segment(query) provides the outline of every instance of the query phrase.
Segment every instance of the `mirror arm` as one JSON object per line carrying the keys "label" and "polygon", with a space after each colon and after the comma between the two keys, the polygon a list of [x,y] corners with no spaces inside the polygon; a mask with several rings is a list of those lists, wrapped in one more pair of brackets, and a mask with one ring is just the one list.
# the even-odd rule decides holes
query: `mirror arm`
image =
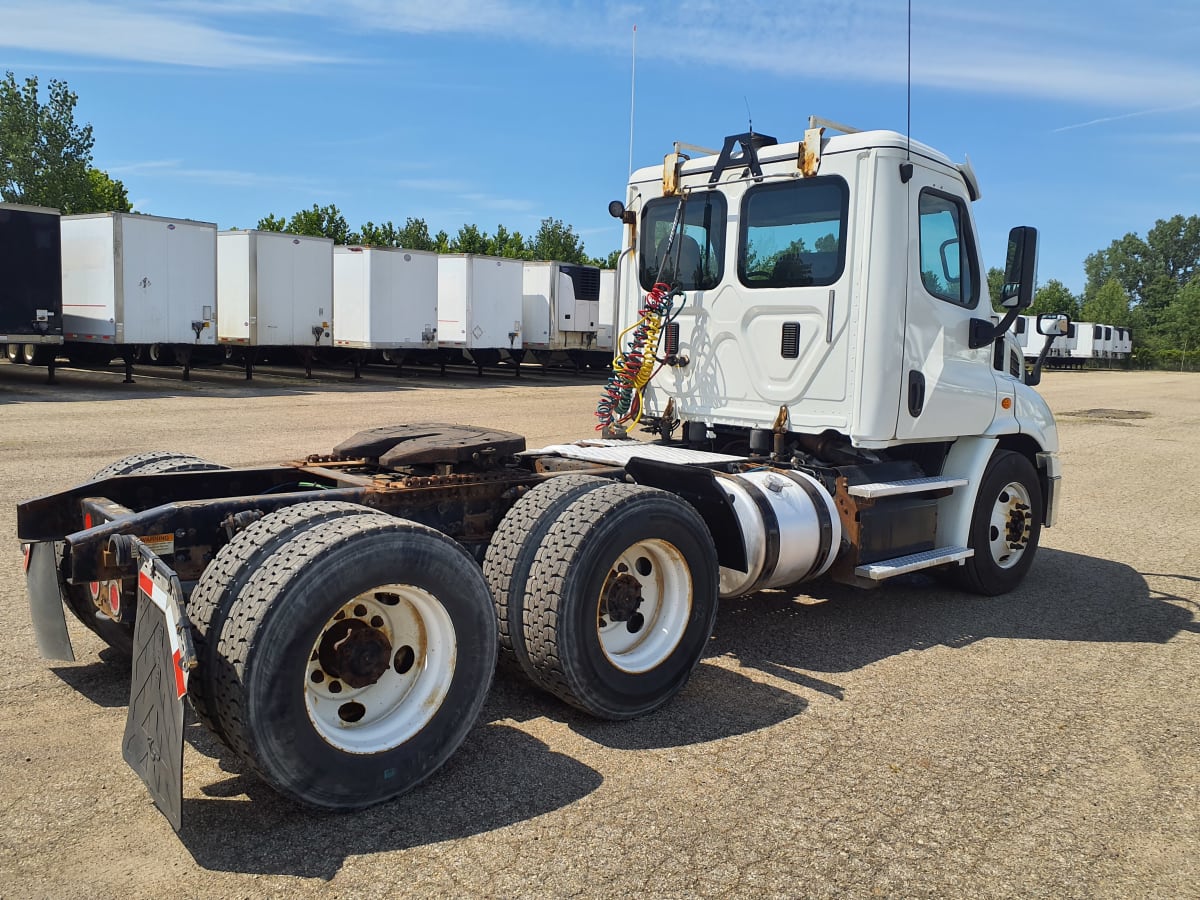
{"label": "mirror arm", "polygon": [[1029,386],[1036,386],[1040,383],[1043,364],[1049,350],[1055,339],[1055,334],[1046,335],[1046,339],[1031,371],[1026,374],[1024,383]]}

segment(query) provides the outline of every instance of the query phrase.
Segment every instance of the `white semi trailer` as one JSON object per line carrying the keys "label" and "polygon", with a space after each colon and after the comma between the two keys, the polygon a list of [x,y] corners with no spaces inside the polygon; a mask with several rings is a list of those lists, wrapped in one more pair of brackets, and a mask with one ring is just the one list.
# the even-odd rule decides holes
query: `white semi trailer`
{"label": "white semi trailer", "polygon": [[66,216],[61,218],[63,323],[64,351],[73,360],[104,364],[119,356],[126,364],[126,381],[132,380],[132,366],[137,359],[157,363],[180,362],[187,379],[195,353],[215,350],[217,243],[216,224],[156,216],[114,212]]}
{"label": "white semi trailer", "polygon": [[518,374],[523,355],[523,333],[522,328],[524,263],[519,260],[472,254],[441,254],[438,261],[438,341],[444,359],[463,360],[475,365],[481,375],[485,367],[495,366],[504,361],[512,363]]}
{"label": "white semi trailer", "polygon": [[365,350],[387,353],[387,361],[401,366],[409,350],[437,350],[438,288],[438,258],[436,253],[394,248],[352,246],[334,246],[334,294],[333,343],[336,348],[353,351],[356,376]]}
{"label": "white semi trailer", "polygon": [[[637,171],[610,211],[626,225],[620,301],[626,337],[596,411],[604,436],[529,451],[520,435],[467,426],[407,424],[361,432],[328,452],[273,466],[231,470],[175,452],[149,453],[118,461],[78,488],[25,502],[17,510],[35,629],[44,656],[71,657],[63,604],[108,642],[135,655],[124,754],[177,828],[182,814],[183,701],[262,778],[288,797],[325,808],[357,808],[407,791],[443,763],[462,741],[484,702],[499,646],[539,688],[598,718],[625,719],[657,709],[683,688],[708,646],[720,600],[827,576],[868,588],[914,570],[936,571],[961,589],[990,596],[1017,589],[1033,563],[1042,527],[1053,525],[1061,476],[1055,423],[1006,328],[1033,300],[1037,233],[1012,229],[1003,296],[989,299],[971,209],[980,192],[972,171],[887,130],[832,136],[812,122],[802,141],[782,144],[761,134],[732,135],[719,153]],[[1042,317],[1043,355],[1066,317]],[[639,424],[654,440],[629,440],[625,434]]]}
{"label": "white semi trailer", "polygon": [[251,378],[258,358],[271,355],[298,356],[309,375],[317,351],[332,346],[333,294],[333,241],[326,238],[256,230],[221,231],[217,239],[218,341],[244,364],[247,379]]}

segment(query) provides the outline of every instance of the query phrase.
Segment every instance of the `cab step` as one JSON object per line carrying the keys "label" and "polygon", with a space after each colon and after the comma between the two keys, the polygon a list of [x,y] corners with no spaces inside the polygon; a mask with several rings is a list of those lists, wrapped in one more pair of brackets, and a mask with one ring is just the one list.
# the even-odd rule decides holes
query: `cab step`
{"label": "cab step", "polygon": [[974,550],[966,547],[946,547],[857,566],[854,573],[857,577],[873,581],[880,581],[896,576],[952,562],[963,560],[974,555]]}
{"label": "cab step", "polygon": [[933,476],[919,478],[891,481],[882,481],[850,486],[847,492],[852,496],[872,499],[898,495],[920,493],[937,490],[946,490],[964,486],[969,482],[964,478]]}

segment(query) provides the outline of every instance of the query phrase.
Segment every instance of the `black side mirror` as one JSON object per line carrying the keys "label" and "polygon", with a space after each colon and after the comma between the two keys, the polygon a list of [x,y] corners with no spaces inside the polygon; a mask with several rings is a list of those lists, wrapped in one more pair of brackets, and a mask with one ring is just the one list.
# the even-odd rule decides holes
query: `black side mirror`
{"label": "black side mirror", "polygon": [[608,205],[608,211],[611,217],[621,220],[625,224],[633,224],[636,220],[635,213],[631,210],[627,210],[623,203],[619,200],[613,200]]}
{"label": "black side mirror", "polygon": [[1036,279],[1037,257],[1037,229],[1027,226],[1017,226],[1010,231],[1005,272],[1005,281],[1001,291],[1000,304],[1003,308],[1022,310],[1032,305]]}

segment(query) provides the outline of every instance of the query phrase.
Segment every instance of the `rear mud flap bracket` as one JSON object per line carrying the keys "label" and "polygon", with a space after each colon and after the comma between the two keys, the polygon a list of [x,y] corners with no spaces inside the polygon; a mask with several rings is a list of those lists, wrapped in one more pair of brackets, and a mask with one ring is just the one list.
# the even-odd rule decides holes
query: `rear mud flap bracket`
{"label": "rear mud flap bracket", "polygon": [[182,778],[184,731],[184,701],[189,671],[195,660],[187,622],[183,612],[182,591],[176,574],[137,539],[127,537],[141,562],[138,575],[138,608],[134,629],[131,689],[127,720],[122,746],[123,758],[145,783],[156,805],[177,832],[182,825]]}

